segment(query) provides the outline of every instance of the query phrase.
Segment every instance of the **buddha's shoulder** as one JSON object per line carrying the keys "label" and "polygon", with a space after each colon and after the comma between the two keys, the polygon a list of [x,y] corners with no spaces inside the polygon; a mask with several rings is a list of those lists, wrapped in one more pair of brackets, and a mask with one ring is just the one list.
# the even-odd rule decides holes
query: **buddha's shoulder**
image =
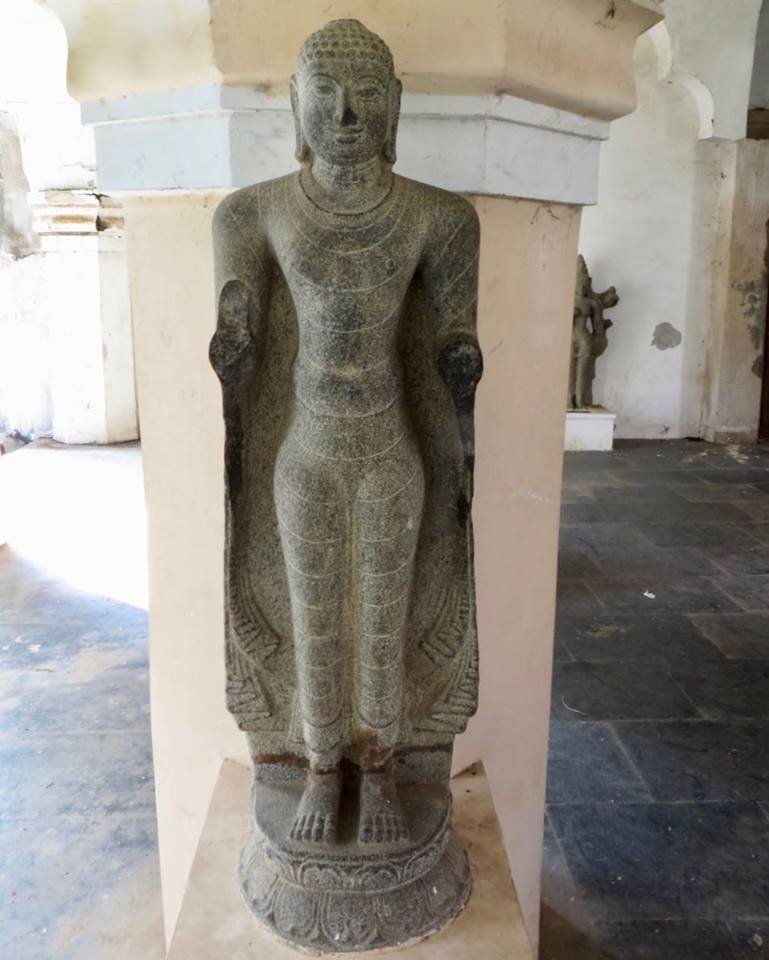
{"label": "buddha's shoulder", "polygon": [[397,177],[428,216],[439,218],[447,218],[456,224],[465,221],[477,221],[477,214],[472,204],[462,195],[439,187],[402,177]]}
{"label": "buddha's shoulder", "polygon": [[290,185],[298,176],[298,171],[281,177],[240,188],[227,196],[219,203],[214,218],[219,221],[234,220],[241,222],[266,224],[271,218],[277,197],[285,187]]}

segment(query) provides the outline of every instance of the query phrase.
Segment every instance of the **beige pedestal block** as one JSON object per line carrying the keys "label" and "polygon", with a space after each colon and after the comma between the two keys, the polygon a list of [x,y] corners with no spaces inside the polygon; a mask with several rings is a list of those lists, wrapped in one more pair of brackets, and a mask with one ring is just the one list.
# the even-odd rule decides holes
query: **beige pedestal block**
{"label": "beige pedestal block", "polygon": [[[250,773],[246,767],[227,761],[220,770],[167,960],[296,960],[297,951],[275,940],[261,928],[242,903],[236,880],[238,857],[248,831]],[[479,765],[457,776],[452,783],[455,828],[469,852],[474,881],[473,893],[463,913],[443,932],[409,947],[375,952],[400,960],[466,960],[474,955],[485,960],[534,960],[510,875],[499,826],[483,768]],[[350,954],[326,954],[329,960],[349,958]]]}

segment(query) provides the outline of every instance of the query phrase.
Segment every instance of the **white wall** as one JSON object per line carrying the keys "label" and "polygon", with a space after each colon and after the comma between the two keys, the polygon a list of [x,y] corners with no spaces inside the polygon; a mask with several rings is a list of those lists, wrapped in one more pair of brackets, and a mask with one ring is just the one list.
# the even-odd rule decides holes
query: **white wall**
{"label": "white wall", "polygon": [[769,108],[769,4],[764,3],[761,10],[757,30],[755,48],[755,56],[751,81],[749,104],[750,108]]}
{"label": "white wall", "polygon": [[621,303],[608,313],[616,322],[609,332],[609,349],[598,362],[594,398],[616,414],[618,437],[677,437],[698,434],[708,325],[707,303],[709,253],[715,242],[713,209],[721,178],[722,150],[716,142],[699,140],[700,113],[688,85],[667,72],[667,30],[661,23],[639,40],[635,53],[639,106],[633,114],[615,122],[602,154],[598,206],[584,210],[580,244],[597,289],[616,285]]}
{"label": "white wall", "polygon": [[767,279],[763,259],[768,211],[764,203],[765,151],[744,140],[748,107],[769,104],[769,11],[758,17],[763,0],[665,0],[666,19],[638,40],[635,59],[639,109],[612,124],[611,137],[602,151],[598,206],[584,212],[580,244],[598,289],[615,284],[621,300],[610,313],[616,324],[609,332],[609,350],[598,362],[594,397],[617,415],[617,436],[642,438],[696,436],[722,441],[755,440],[759,409],[760,347]]}
{"label": "white wall", "polygon": [[95,194],[94,133],[80,122],[80,105],[66,92],[67,38],[59,18],[33,0],[2,0],[0,7],[0,433],[18,433],[28,436],[52,436],[66,443],[110,442],[134,439],[137,435],[131,318],[122,229],[118,218],[113,217],[107,230],[96,229],[111,205]]}

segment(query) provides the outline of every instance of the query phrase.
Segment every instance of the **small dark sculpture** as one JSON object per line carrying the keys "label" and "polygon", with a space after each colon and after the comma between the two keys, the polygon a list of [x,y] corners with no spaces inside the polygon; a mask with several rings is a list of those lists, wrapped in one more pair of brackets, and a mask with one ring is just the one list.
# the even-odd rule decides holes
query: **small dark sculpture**
{"label": "small dark sculpture", "polygon": [[596,358],[604,353],[608,344],[606,332],[613,324],[609,318],[604,317],[604,310],[614,306],[620,301],[615,288],[611,287],[602,293],[597,293],[593,290],[592,283],[584,258],[580,255],[578,259],[571,351],[568,401],[566,406],[570,409],[585,409],[593,406],[592,386],[595,375]]}
{"label": "small dark sculpture", "polygon": [[471,890],[466,856],[450,825],[449,769],[453,740],[476,709],[478,675],[470,511],[474,454],[473,403],[482,364],[476,333],[479,224],[473,207],[461,197],[392,174],[401,90],[386,43],[355,20],[334,21],[305,41],[291,86],[300,172],[235,192],[219,205],[215,219],[218,322],[210,357],[222,384],[226,430],[227,537],[226,580],[228,706],[248,736],[254,763],[254,829],[241,863],[241,886],[251,910],[283,939],[322,951],[347,951],[396,945],[437,930],[461,910]]}

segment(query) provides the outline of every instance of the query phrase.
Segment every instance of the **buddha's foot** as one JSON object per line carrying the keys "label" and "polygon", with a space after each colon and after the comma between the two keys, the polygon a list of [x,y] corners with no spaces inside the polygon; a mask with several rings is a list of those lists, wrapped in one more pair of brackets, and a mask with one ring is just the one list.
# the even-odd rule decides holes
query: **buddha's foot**
{"label": "buddha's foot", "polygon": [[391,775],[380,772],[364,772],[360,790],[360,814],[358,838],[361,843],[392,843],[408,839],[408,832],[397,791]]}
{"label": "buddha's foot", "polygon": [[290,839],[298,841],[324,843],[332,843],[336,840],[341,786],[341,776],[338,770],[321,773],[311,771],[308,775],[307,781],[290,833]]}

